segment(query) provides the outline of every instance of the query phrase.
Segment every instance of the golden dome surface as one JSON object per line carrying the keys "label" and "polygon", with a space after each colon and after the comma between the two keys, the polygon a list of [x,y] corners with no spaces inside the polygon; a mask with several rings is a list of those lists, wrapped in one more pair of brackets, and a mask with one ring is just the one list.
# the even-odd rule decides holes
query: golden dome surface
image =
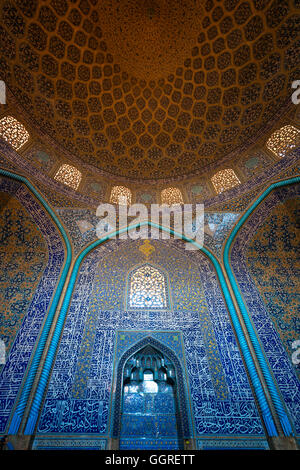
{"label": "golden dome surface", "polygon": [[292,93],[291,82],[299,78],[299,47],[297,2],[285,0],[226,0],[222,1],[178,0],[169,1],[163,0],[73,0],[0,0],[0,65],[1,77],[35,124],[37,130],[42,129],[62,147],[83,161],[111,174],[129,178],[149,179],[174,177],[204,172],[207,165],[220,161],[261,133],[268,122],[279,111]]}

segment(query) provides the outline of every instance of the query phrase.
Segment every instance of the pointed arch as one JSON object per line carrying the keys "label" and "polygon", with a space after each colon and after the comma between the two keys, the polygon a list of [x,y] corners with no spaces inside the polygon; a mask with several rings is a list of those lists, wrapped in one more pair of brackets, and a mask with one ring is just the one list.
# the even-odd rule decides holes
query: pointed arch
{"label": "pointed arch", "polygon": [[[271,398],[266,394],[262,386],[250,349],[253,339],[244,333],[241,321],[234,303],[237,297],[238,289],[237,285],[233,281],[233,273],[230,272],[229,257],[230,246],[238,230],[248,216],[248,212],[254,210],[259,203],[275,188],[282,185],[282,186],[299,182],[300,177],[295,177],[272,184],[261,194],[259,198],[246,212],[241,218],[228,238],[223,254],[223,258],[225,266],[226,276],[218,259],[206,248],[193,240],[189,239],[184,235],[154,223],[146,221],[130,226],[130,230],[147,225],[152,226],[177,236],[183,240],[187,241],[195,246],[207,256],[214,266],[236,334],[238,338],[240,347],[246,363],[248,372],[258,401],[262,417],[269,436],[278,436],[278,432],[275,425],[274,418],[274,413],[278,415],[282,426],[285,430],[285,435],[292,435],[293,432],[287,416],[284,411],[282,400],[277,392],[275,383],[272,379],[267,381],[267,390],[271,392]],[[111,238],[128,230],[128,227],[124,227],[115,232],[109,234],[100,239],[93,242],[82,250],[78,255],[74,263],[70,277],[62,303],[58,321],[54,331],[55,339],[60,336],[71,300],[78,272],[83,259],[90,251]],[[58,343],[54,345],[52,341],[51,353],[46,356],[47,370],[43,379],[39,381],[36,393],[34,397],[25,431],[26,434],[33,434],[42,400],[50,373]],[[262,367],[264,378],[265,378],[266,361],[262,360]],[[245,322],[245,317],[248,317],[248,311],[244,305],[245,312],[242,315]],[[233,289],[231,293],[229,286]],[[239,300],[243,302],[240,296]]]}
{"label": "pointed arch", "polygon": [[272,373],[269,362],[266,361],[265,352],[262,347],[260,338],[258,337],[240,288],[231,264],[231,251],[239,232],[250,217],[255,212],[258,207],[267,197],[272,191],[288,185],[296,184],[300,182],[300,176],[294,177],[278,181],[271,184],[268,188],[264,190],[257,196],[253,202],[242,215],[229,234],[223,249],[223,261],[227,276],[234,292],[236,301],[242,316],[246,329],[254,350],[258,362],[264,377],[265,382],[272,400],[274,408],[279,418],[281,428],[286,436],[294,434],[291,423],[286,411],[286,406],[278,392],[277,386]]}
{"label": "pointed arch", "polygon": [[187,380],[180,361],[175,353],[167,346],[151,336],[147,335],[142,339],[126,350],[115,367],[113,389],[115,392],[113,403],[113,410],[112,414],[113,420],[111,426],[111,434],[113,438],[118,439],[120,435],[121,427],[122,385],[123,387],[124,367],[125,365],[130,358],[147,346],[151,346],[164,355],[165,355],[174,366],[176,379],[176,392],[178,401],[178,405],[179,423],[178,421],[179,434],[181,439],[192,438],[192,433],[188,410],[188,394],[186,386]]}
{"label": "pointed arch", "polygon": [[15,410],[11,418],[10,426],[8,430],[9,434],[16,434],[19,428],[32,388],[40,363],[47,339],[49,336],[49,332],[53,322],[57,306],[66,280],[67,274],[71,264],[72,252],[71,244],[68,236],[59,218],[51,207],[31,182],[25,177],[13,172],[6,170],[0,168],[0,174],[5,177],[10,178],[19,182],[26,187],[32,197],[37,199],[38,203],[40,203],[56,228],[61,239],[64,243],[65,247],[65,256],[61,273],[52,298],[38,339],[25,376],[24,376],[17,400]]}

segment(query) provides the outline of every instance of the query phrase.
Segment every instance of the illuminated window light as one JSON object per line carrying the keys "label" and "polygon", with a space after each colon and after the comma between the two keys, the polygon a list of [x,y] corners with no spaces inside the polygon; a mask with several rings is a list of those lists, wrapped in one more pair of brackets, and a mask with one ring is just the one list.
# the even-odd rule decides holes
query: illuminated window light
{"label": "illuminated window light", "polygon": [[217,172],[211,179],[212,182],[217,193],[218,194],[219,194],[240,184],[240,181],[235,173],[233,169],[225,169]]}
{"label": "illuminated window light", "polygon": [[110,198],[110,202],[115,204],[126,205],[130,205],[131,203],[131,197],[132,199],[131,191],[127,188],[123,186],[114,186],[112,189]]}
{"label": "illuminated window light", "polygon": [[63,164],[58,170],[55,176],[54,175],[54,179],[76,190],[78,189],[82,176],[81,172],[76,168],[68,164]]}
{"label": "illuminated window light", "polygon": [[283,157],[300,142],[300,130],[291,125],[286,125],[277,131],[273,133],[266,143],[266,147],[270,150],[276,155],[281,158]]}
{"label": "illuminated window light", "polygon": [[10,144],[15,150],[19,150],[29,139],[29,134],[23,125],[12,116],[4,116],[0,121],[0,136]]}
{"label": "illuminated window light", "polygon": [[183,204],[183,199],[181,191],[178,188],[174,187],[170,187],[163,190],[162,189],[161,196],[161,200],[162,204],[165,204],[170,206],[172,205],[176,205]]}
{"label": "illuminated window light", "polygon": [[152,266],[147,264],[142,266],[130,273],[129,280],[129,308],[155,308],[168,308],[167,289],[167,285],[165,277],[161,272]]}

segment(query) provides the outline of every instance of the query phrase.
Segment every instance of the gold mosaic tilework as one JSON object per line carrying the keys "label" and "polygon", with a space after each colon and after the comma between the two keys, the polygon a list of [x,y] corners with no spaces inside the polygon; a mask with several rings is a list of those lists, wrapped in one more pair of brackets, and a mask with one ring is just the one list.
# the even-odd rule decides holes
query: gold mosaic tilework
{"label": "gold mosaic tilework", "polygon": [[44,240],[40,232],[31,218],[18,201],[6,193],[0,193],[0,259],[1,271],[0,284],[1,324],[0,334],[5,341],[7,351],[9,351],[16,334],[20,327],[45,268],[48,260],[48,251]]}
{"label": "gold mosaic tilework", "polygon": [[298,198],[287,199],[283,204],[278,205],[257,232],[249,245],[247,253],[247,265],[258,290],[261,294],[267,309],[276,327],[278,333],[290,357],[293,353],[292,342],[299,339],[299,334],[297,330],[297,317],[299,301],[299,259],[300,237],[298,211],[299,202]]}
{"label": "gold mosaic tilework", "polygon": [[299,19],[296,3],[288,0],[226,0],[222,2],[195,0],[124,0],[120,2],[109,0],[75,0],[71,2],[50,0],[2,0],[0,11],[0,41],[2,78],[18,101],[33,119],[38,133],[41,128],[64,148],[82,160],[115,175],[143,179],[190,175],[205,169],[209,163],[216,162],[254,137],[276,113],[281,110],[291,89],[292,81],[298,79],[298,57],[297,30]]}

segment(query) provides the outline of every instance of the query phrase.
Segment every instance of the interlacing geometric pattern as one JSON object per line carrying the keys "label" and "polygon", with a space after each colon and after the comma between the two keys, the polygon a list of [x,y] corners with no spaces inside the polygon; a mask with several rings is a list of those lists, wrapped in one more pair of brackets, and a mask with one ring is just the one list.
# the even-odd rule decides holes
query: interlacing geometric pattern
{"label": "interlacing geometric pattern", "polygon": [[[0,251],[1,276],[0,283],[2,311],[0,315],[1,319],[1,334],[6,346],[6,362],[1,371],[0,386],[1,406],[0,433],[4,434],[8,424],[15,401],[35,347],[37,339],[54,295],[64,261],[64,247],[56,229],[48,215],[26,188],[21,186],[10,178],[1,177],[1,187],[0,204],[1,220]],[[13,196],[18,192],[17,198]]]}
{"label": "interlacing geometric pattern", "polygon": [[[109,418],[112,414],[110,403],[113,386],[113,368],[114,358],[120,359],[129,348],[150,335],[171,349],[186,368],[192,404],[196,435],[263,436],[263,431],[221,292],[213,268],[202,253],[193,252],[193,261],[188,257],[184,248],[171,240],[166,241],[152,240],[155,251],[151,254],[151,266],[167,276],[167,284],[172,294],[172,309],[150,308],[128,308],[129,302],[124,302],[125,292],[129,296],[128,273],[135,273],[137,268],[150,264],[144,262],[144,255],[139,249],[141,242],[113,240],[106,245],[107,249],[94,249],[85,259],[78,278],[43,407],[37,433],[45,436],[50,433],[107,435]],[[148,429],[146,418],[142,424]],[[116,341],[116,331],[121,333]],[[173,358],[166,354],[173,363]]]}
{"label": "interlacing geometric pattern", "polygon": [[300,130],[291,125],[286,125],[277,131],[273,133],[266,143],[267,148],[277,155],[279,157],[283,157],[293,148],[299,143],[300,139]]}
{"label": "interlacing geometric pattern", "polygon": [[[280,336],[283,345],[286,349],[289,357],[293,355],[293,342],[297,340],[299,335],[295,313],[298,309],[297,305],[299,298],[296,287],[298,283],[299,272],[297,268],[298,262],[298,252],[300,244],[299,229],[296,224],[298,200],[297,196],[290,199],[286,196],[284,202],[274,207],[257,230],[247,247],[245,257],[248,269],[264,303],[267,311],[276,328],[277,332]],[[296,374],[300,377],[299,367],[294,364]]]}
{"label": "interlacing geometric pattern", "polygon": [[48,261],[48,256],[47,247],[42,235],[27,212],[19,201],[7,193],[1,191],[0,196],[1,201],[0,206],[0,266],[1,270],[0,285],[0,309],[1,315],[0,336],[5,342],[7,352],[9,351],[22,323],[46,266]]}
{"label": "interlacing geometric pattern", "polygon": [[29,139],[29,134],[23,125],[12,116],[4,116],[0,121],[0,137],[7,141],[15,150],[19,150]]}
{"label": "interlacing geometric pattern", "polygon": [[183,204],[183,199],[181,191],[177,188],[173,187],[170,187],[163,190],[162,189],[161,196],[161,200],[162,204],[173,205]]}
{"label": "interlacing geometric pattern", "polygon": [[196,0],[150,1],[124,0],[120,2],[88,0],[6,0],[0,2],[0,34],[1,78],[34,122],[66,150],[88,163],[117,176],[133,178],[164,178],[201,173],[212,163],[216,163],[254,138],[281,110],[291,89],[291,82],[299,76],[297,71],[299,58],[297,2],[285,0]]}
{"label": "interlacing geometric pattern", "polygon": [[132,196],[131,191],[127,188],[123,186],[114,186],[112,189],[111,193],[110,202],[113,203],[123,205],[130,205]]}
{"label": "interlacing geometric pattern", "polygon": [[81,172],[76,168],[68,164],[63,164],[59,169],[54,177],[54,179],[55,179],[76,190],[78,189],[82,176]]}
{"label": "interlacing geometric pattern", "polygon": [[211,179],[215,189],[218,194],[222,192],[232,188],[237,185],[241,183],[240,182],[233,169],[225,169],[217,172]]}
{"label": "interlacing geometric pattern", "polygon": [[145,265],[140,267],[129,275],[129,308],[167,308],[167,304],[166,285],[165,278],[162,273],[150,265]]}

